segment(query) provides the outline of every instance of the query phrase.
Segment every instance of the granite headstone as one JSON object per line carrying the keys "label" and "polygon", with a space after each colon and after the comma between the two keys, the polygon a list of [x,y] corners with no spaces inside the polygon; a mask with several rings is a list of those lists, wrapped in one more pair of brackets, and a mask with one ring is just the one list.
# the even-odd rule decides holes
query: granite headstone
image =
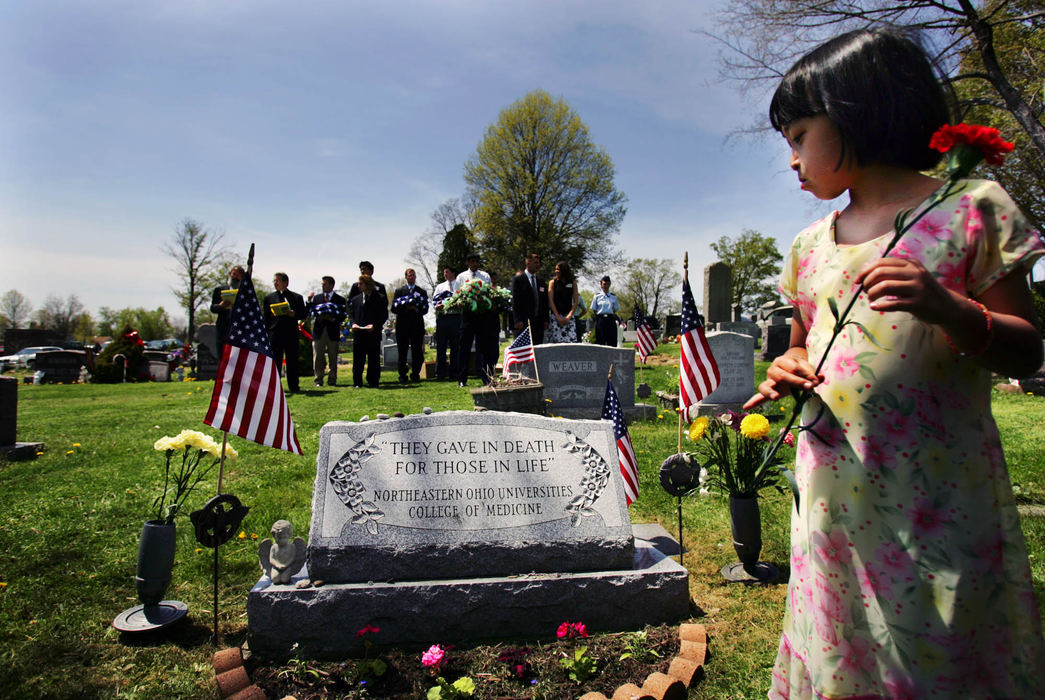
{"label": "granite headstone", "polygon": [[706,267],[704,271],[704,287],[703,312],[705,324],[715,324],[725,321],[731,321],[732,273],[731,267],[725,263],[720,261]]}
{"label": "granite headstone", "polygon": [[703,414],[716,414],[727,409],[737,410],[754,393],[754,339],[747,334],[728,332],[712,332],[707,334],[707,339],[719,369],[720,379],[718,387],[698,405],[698,413]]}
{"label": "granite headstone", "polygon": [[545,344],[535,346],[535,363],[528,363],[520,366],[519,372],[525,376],[538,378],[544,385],[544,398],[549,401],[548,410],[553,416],[600,419],[606,391],[606,382],[611,364],[614,368],[613,381],[622,409],[629,418],[642,409],[636,408],[634,383],[635,351],[633,347],[619,348],[583,343]]}

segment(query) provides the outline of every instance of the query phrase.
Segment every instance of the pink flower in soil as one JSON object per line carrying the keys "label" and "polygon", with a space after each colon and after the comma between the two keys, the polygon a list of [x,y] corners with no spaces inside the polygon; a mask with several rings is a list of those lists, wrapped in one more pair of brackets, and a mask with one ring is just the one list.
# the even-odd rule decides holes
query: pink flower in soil
{"label": "pink flower in soil", "polygon": [[429,647],[427,651],[422,654],[422,664],[426,667],[436,670],[441,666],[445,659],[445,649],[436,644]]}
{"label": "pink flower in soil", "polygon": [[848,546],[848,540],[844,532],[835,529],[829,536],[820,531],[813,532],[813,540],[815,552],[818,559],[825,563],[837,566],[850,562],[852,558],[852,554]]}
{"label": "pink flower in soil", "polygon": [[576,637],[585,638],[589,636],[584,622],[567,622],[560,623],[560,625],[557,629],[557,637],[561,639],[564,638],[571,639]]}

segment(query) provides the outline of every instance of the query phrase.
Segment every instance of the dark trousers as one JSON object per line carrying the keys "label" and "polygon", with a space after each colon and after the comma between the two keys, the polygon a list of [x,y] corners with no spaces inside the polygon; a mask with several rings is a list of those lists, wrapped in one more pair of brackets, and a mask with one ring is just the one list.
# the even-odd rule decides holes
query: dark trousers
{"label": "dark trousers", "polygon": [[[446,379],[458,376],[460,357],[459,339],[461,322],[461,314],[443,314],[436,317],[436,379]],[[447,353],[449,357],[449,363],[447,359]]]}
{"label": "dark trousers", "polygon": [[461,314],[462,318],[460,337],[460,365],[458,375],[459,382],[466,383],[468,378],[468,359],[474,339],[476,347],[476,373],[483,383],[489,383],[493,377],[493,368],[496,363],[498,354],[499,315],[493,312],[485,313],[465,313]]}
{"label": "dark trousers", "polygon": [[299,391],[299,378],[298,361],[299,349],[297,339],[292,342],[270,337],[273,354],[277,369],[282,367],[285,359],[287,387],[290,391],[295,392]]}
{"label": "dark trousers", "polygon": [[400,380],[407,379],[407,354],[410,350],[410,380],[417,381],[420,377],[420,370],[423,363],[424,355],[423,341],[424,329],[422,328],[403,329],[402,333],[397,327],[396,339],[398,351],[398,370]]}
{"label": "dark trousers", "polygon": [[[533,345],[538,345],[543,343],[545,328],[545,322],[532,319],[529,322],[529,326],[531,330],[531,338]],[[525,330],[526,326],[521,329],[515,329],[513,334],[516,338]]]}
{"label": "dark trousers", "polygon": [[366,382],[368,386],[375,387],[379,385],[381,369],[380,363],[381,339],[381,331],[355,331],[353,346],[353,384],[358,387],[363,385],[363,379],[364,365],[366,365]]}
{"label": "dark trousers", "polygon": [[597,316],[595,322],[595,343],[615,347],[617,346],[617,321],[615,316],[611,315]]}

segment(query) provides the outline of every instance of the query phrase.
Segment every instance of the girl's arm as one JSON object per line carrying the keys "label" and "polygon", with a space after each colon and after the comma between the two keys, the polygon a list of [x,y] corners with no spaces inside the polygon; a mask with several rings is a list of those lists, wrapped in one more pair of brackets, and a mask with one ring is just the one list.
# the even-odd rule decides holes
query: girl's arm
{"label": "girl's arm", "polygon": [[572,300],[572,306],[570,311],[566,318],[568,320],[574,317],[578,304],[578,286],[575,278],[572,288],[573,289]]}
{"label": "girl's arm", "polygon": [[743,409],[748,410],[758,406],[767,400],[776,400],[789,395],[796,389],[810,390],[822,381],[816,376],[815,367],[809,363],[805,344],[807,332],[796,307],[793,312],[791,327],[790,347],[785,353],[775,359],[767,372],[767,379],[758,386],[758,392],[744,404]]}
{"label": "girl's arm", "polygon": [[938,325],[947,336],[957,351],[972,357],[985,368],[1009,377],[1025,377],[1035,372],[1042,364],[1043,350],[1031,294],[1022,271],[1015,271],[999,280],[980,295],[978,301],[986,307],[987,312],[969,297],[945,288],[917,261],[895,258],[884,258],[865,269],[855,280],[865,285],[872,309],[880,311],[907,311],[926,323]]}
{"label": "girl's arm", "polygon": [[549,281],[547,293],[549,301],[550,309],[557,322],[561,325],[564,320],[557,310],[554,299],[554,292],[556,281],[555,277]]}

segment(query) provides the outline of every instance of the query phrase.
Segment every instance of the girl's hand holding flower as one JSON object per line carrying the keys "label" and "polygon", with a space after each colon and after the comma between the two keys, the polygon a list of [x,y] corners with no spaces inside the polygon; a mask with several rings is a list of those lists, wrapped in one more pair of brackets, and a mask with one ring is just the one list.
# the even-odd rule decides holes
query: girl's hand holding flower
{"label": "girl's hand holding flower", "polygon": [[766,399],[774,401],[792,394],[795,390],[808,391],[821,383],[822,377],[817,376],[815,368],[808,361],[805,348],[792,346],[787,352],[775,359],[767,372],[767,379],[758,386],[758,392],[742,406],[745,411],[761,405]]}

